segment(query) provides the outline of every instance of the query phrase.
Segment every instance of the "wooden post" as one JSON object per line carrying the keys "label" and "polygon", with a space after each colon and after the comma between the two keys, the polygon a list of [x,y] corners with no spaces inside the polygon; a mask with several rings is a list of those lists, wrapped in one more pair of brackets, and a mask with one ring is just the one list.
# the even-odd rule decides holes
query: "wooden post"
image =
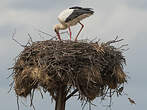
{"label": "wooden post", "polygon": [[56,101],[55,110],[65,110],[66,98],[66,90],[65,86],[61,86],[61,88],[60,86],[57,92]]}

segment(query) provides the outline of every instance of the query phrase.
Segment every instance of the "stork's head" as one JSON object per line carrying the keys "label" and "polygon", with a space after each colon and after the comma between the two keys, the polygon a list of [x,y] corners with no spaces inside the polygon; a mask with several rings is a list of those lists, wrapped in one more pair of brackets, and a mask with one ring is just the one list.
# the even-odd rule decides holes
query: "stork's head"
{"label": "stork's head", "polygon": [[59,33],[59,27],[57,23],[54,27],[54,31],[57,33]]}

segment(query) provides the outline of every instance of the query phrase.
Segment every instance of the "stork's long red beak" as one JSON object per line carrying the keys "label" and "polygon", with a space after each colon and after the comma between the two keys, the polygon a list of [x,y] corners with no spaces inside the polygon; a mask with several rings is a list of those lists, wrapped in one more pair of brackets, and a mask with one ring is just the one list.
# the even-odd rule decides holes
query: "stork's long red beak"
{"label": "stork's long red beak", "polygon": [[61,41],[61,38],[59,32],[55,33],[57,34],[59,40]]}
{"label": "stork's long red beak", "polygon": [[59,33],[55,28],[55,31],[59,40],[61,41],[61,38]]}

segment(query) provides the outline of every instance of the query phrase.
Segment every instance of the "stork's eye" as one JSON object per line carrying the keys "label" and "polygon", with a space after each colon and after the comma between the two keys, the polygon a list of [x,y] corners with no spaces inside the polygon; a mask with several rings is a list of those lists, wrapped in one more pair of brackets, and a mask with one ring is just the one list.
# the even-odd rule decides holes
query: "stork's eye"
{"label": "stork's eye", "polygon": [[57,29],[55,27],[54,31],[57,33]]}

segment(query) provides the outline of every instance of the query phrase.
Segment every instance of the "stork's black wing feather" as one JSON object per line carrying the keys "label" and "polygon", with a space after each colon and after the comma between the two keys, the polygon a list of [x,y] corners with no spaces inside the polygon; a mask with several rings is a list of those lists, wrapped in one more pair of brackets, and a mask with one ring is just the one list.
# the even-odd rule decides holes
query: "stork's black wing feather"
{"label": "stork's black wing feather", "polygon": [[83,10],[92,11],[94,9],[90,8],[83,8]]}
{"label": "stork's black wing feather", "polygon": [[73,6],[75,7],[71,7],[68,9],[82,9],[84,8],[77,6]]}
{"label": "stork's black wing feather", "polygon": [[94,10],[91,8],[85,8],[77,6],[73,6],[75,7],[71,7],[68,9],[77,9],[88,10],[86,11]]}
{"label": "stork's black wing feather", "polygon": [[80,16],[80,15],[87,14],[93,14],[95,12],[90,9],[92,8],[86,8],[76,7],[71,8],[75,10],[66,18],[65,22],[68,22]]}

